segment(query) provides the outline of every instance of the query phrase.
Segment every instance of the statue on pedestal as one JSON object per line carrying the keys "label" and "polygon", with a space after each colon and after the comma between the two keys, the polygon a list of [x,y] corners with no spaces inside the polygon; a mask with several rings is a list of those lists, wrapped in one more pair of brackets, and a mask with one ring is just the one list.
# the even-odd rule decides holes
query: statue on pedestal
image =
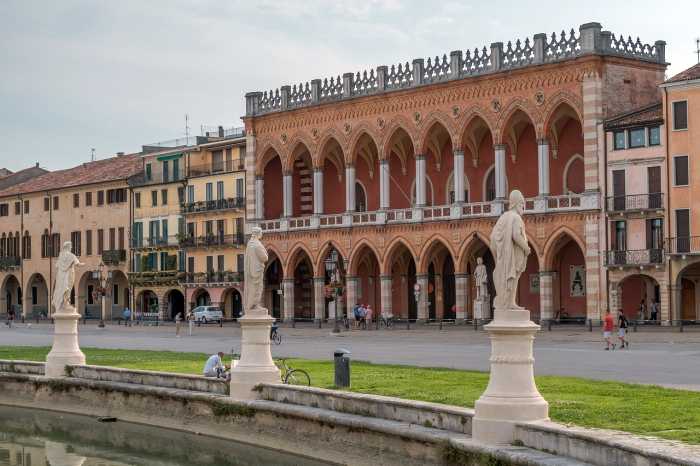
{"label": "statue on pedestal", "polygon": [[63,313],[68,312],[70,308],[75,312],[70,303],[70,297],[75,281],[75,267],[83,265],[71,251],[72,247],[72,243],[68,241],[63,243],[56,265],[56,276],[52,303],[55,309],[55,313]]}
{"label": "statue on pedestal", "polygon": [[254,227],[251,232],[251,236],[246,247],[244,259],[244,313],[256,311],[267,311],[262,305],[262,297],[264,289],[264,279],[265,265],[268,259],[268,255],[266,250],[260,240],[262,236],[262,230],[258,227]]}
{"label": "statue on pedestal", "polygon": [[481,257],[477,257],[477,265],[474,271],[474,277],[476,288],[476,301],[488,301],[488,277],[486,268]]}
{"label": "statue on pedestal", "polygon": [[524,309],[516,304],[516,293],[520,276],[526,268],[527,260],[530,250],[522,218],[525,202],[523,195],[519,190],[513,190],[509,198],[509,210],[501,215],[493,229],[490,239],[490,248],[495,261],[495,267],[493,277],[496,294],[494,304],[495,310],[517,310]]}

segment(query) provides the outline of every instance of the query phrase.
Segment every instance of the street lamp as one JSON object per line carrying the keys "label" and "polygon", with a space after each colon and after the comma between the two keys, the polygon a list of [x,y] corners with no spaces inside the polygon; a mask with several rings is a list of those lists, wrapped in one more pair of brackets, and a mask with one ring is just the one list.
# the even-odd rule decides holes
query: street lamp
{"label": "street lamp", "polygon": [[334,312],[335,316],[334,321],[334,327],[332,333],[340,333],[340,330],[338,318],[337,292],[340,285],[339,280],[337,280],[337,269],[338,253],[334,248],[329,254],[325,261],[324,261],[326,273],[330,276],[330,297],[334,303]]}
{"label": "street lamp", "polygon": [[92,271],[92,278],[100,283],[97,292],[101,299],[101,316],[100,321],[98,327],[103,328],[105,327],[106,303],[106,293],[107,281],[112,277],[112,272],[110,271],[105,272],[105,266],[104,262],[100,261],[97,270]]}

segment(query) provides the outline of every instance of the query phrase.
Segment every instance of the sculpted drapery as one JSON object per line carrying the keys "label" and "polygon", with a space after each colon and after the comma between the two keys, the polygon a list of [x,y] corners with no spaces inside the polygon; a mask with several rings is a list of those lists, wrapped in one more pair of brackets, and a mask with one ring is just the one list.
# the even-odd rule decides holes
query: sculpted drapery
{"label": "sculpted drapery", "polygon": [[246,248],[244,259],[244,312],[246,313],[250,311],[263,308],[262,303],[262,297],[264,286],[264,279],[265,265],[268,259],[267,251],[260,241],[262,234],[262,230],[257,227],[252,229],[251,236]]}
{"label": "sculpted drapery", "polygon": [[58,259],[56,265],[56,276],[52,303],[57,313],[64,312],[70,307],[70,297],[75,281],[75,266],[82,265],[75,255],[71,252],[72,246],[72,242],[64,242]]}

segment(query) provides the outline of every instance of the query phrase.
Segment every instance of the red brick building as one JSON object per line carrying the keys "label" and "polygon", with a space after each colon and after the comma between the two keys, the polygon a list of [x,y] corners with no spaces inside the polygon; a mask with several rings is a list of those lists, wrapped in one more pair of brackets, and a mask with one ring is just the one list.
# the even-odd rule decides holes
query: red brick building
{"label": "red brick building", "polygon": [[493,266],[487,238],[498,215],[506,208],[508,191],[520,189],[527,199],[525,221],[533,252],[520,282],[519,302],[529,308],[535,317],[552,318],[560,308],[570,316],[597,320],[607,305],[604,265],[605,236],[601,192],[604,173],[602,123],[607,117],[659,101],[657,85],[665,79],[665,42],[645,44],[604,31],[599,23],[589,23],[567,33],[536,36],[518,41],[386,67],[246,95],[246,126],[247,214],[250,223],[261,225],[271,256],[268,268],[266,300],[274,315],[287,320],[294,318],[323,319],[330,317],[323,289],[329,278],[323,263],[334,248],[343,260],[339,264],[345,287],[344,306],[367,302],[377,311],[418,320],[473,318],[474,285],[472,275],[478,257],[483,257],[489,273]]}

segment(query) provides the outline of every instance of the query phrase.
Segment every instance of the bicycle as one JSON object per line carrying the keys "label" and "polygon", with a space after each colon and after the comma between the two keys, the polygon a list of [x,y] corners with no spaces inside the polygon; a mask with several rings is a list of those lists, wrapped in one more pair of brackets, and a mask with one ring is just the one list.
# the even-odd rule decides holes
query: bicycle
{"label": "bicycle", "polygon": [[393,326],[394,322],[394,317],[392,316],[389,317],[381,316],[380,322],[380,326],[383,327],[390,328]]}
{"label": "bicycle", "polygon": [[311,384],[311,380],[309,374],[305,371],[301,369],[294,369],[288,365],[285,358],[283,358],[278,360],[278,366],[281,371],[281,379],[284,384],[310,386]]}
{"label": "bicycle", "polygon": [[278,327],[274,325],[271,329],[270,336],[270,340],[276,344],[276,345],[280,345],[282,341],[282,337],[280,333],[278,331]]}

